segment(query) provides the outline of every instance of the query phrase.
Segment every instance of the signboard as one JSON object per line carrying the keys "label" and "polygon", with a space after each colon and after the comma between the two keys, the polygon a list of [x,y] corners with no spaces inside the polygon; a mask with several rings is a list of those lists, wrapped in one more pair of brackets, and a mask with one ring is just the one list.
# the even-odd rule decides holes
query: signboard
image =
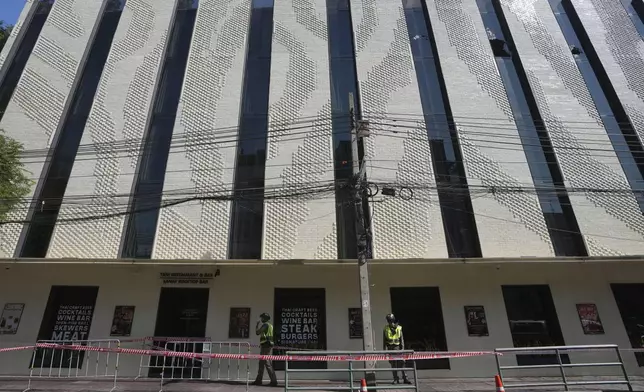
{"label": "signboard", "polygon": [[245,339],[249,338],[250,324],[250,316],[251,308],[230,308],[229,333],[229,338],[241,339]]}
{"label": "signboard", "polygon": [[577,304],[576,306],[584,334],[604,334],[604,331],[602,323],[598,314],[597,308],[595,304]]}
{"label": "signboard", "polygon": [[133,322],[134,310],[135,312],[135,306],[116,306],[115,308],[111,330],[110,336],[130,336]]}
{"label": "signboard", "polygon": [[214,278],[217,274],[210,273],[196,272],[160,272],[160,278],[163,284],[173,284],[202,285],[208,285]]}
{"label": "signboard", "polygon": [[303,307],[301,308],[282,308],[280,316],[280,324],[279,339],[280,345],[299,348],[320,348],[318,308],[310,307]]}
{"label": "signboard", "polygon": [[0,318],[0,335],[16,335],[20,322],[22,313],[24,308],[24,304],[12,303],[7,303],[4,307],[2,314]]}
{"label": "signboard", "polygon": [[360,308],[348,308],[349,322],[349,339],[362,339],[363,337],[362,309]]}
{"label": "signboard", "polygon": [[469,336],[489,336],[489,334],[485,311],[483,306],[465,306],[464,308],[467,328]]}

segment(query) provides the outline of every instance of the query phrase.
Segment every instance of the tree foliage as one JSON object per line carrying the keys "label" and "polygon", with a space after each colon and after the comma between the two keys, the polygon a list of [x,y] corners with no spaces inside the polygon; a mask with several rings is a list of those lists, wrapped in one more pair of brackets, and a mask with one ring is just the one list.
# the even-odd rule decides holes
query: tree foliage
{"label": "tree foliage", "polygon": [[0,20],[0,51],[2,50],[11,32],[13,26],[5,25],[4,21]]}
{"label": "tree foliage", "polygon": [[0,221],[4,221],[8,213],[18,206],[25,196],[29,194],[33,182],[20,159],[23,148],[21,143],[5,135],[3,130],[0,130]]}

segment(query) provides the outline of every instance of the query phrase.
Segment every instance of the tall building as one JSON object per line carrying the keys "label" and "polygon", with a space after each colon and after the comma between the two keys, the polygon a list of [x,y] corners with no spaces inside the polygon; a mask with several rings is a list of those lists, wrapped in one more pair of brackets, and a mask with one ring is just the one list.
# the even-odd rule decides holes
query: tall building
{"label": "tall building", "polygon": [[[20,308],[20,322],[5,327],[0,344],[45,340],[110,338],[115,307],[135,307],[131,331],[119,335],[209,337],[213,340],[254,340],[254,336],[228,330],[233,313],[248,311],[252,321],[265,311],[273,314],[279,346],[358,351],[363,343],[349,321],[359,322],[360,297],[357,262],[357,217],[352,191],[354,186],[351,124],[369,127],[358,151],[366,171],[365,209],[375,343],[380,348],[385,315],[393,311],[404,327],[408,347],[420,351],[490,350],[498,347],[614,343],[626,348],[643,346],[644,326],[644,2],[637,0],[29,0],[0,56],[0,129],[24,144],[23,161],[34,181],[32,192],[0,224],[0,297],[13,313]],[[496,369],[493,357],[419,362],[427,377],[489,376]],[[0,358],[0,373],[28,373],[30,352]],[[643,375],[644,357],[624,355],[628,372]],[[73,327],[57,314],[83,308]],[[123,362],[121,375],[137,375],[138,361]],[[554,359],[523,357],[519,364]]]}

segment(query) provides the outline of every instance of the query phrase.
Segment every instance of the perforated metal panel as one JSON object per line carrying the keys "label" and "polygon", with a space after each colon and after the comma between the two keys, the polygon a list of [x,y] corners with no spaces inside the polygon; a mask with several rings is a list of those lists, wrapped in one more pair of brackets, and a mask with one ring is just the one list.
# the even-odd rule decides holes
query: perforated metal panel
{"label": "perforated metal panel", "polygon": [[[468,183],[473,186],[496,187],[533,187],[533,181],[512,115],[505,88],[497,69],[475,1],[453,0],[426,1],[436,40],[440,60],[454,117],[457,124]],[[484,193],[472,194],[472,203],[484,257],[553,256],[554,252],[542,211],[536,195],[527,193]],[[507,146],[498,142],[513,141],[519,145]]]}
{"label": "perforated metal panel", "polygon": [[566,183],[573,209],[590,254],[596,256],[631,254],[641,254],[644,250],[644,217],[634,196],[600,191],[578,191],[574,189],[598,190],[609,189],[631,189],[617,158],[612,151],[612,145],[586,86],[550,7],[546,2],[534,0],[501,0],[518,51],[528,76],[531,87],[547,129]]}
{"label": "perforated metal panel", "polygon": [[[115,35],[112,48],[107,61],[80,145],[93,145],[96,154],[85,158],[78,156],[75,162],[60,213],[59,219],[115,214],[123,211],[123,203],[128,203],[135,172],[141,151],[141,143],[158,74],[160,61],[164,52],[167,34],[174,8],[174,2],[150,0],[128,0]],[[93,219],[65,224],[57,224],[50,246],[48,257],[118,258],[125,216],[118,215],[103,219]],[[81,205],[71,202],[75,197],[89,194],[93,196],[90,203],[86,201]],[[57,0],[55,7],[60,6]]]}
{"label": "perforated metal panel", "polygon": [[373,248],[374,258],[447,257],[447,249],[437,193],[430,188],[436,188],[427,133],[424,124],[418,86],[411,55],[405,17],[401,2],[385,0],[352,1],[351,6],[356,45],[356,62],[360,91],[363,117],[375,123],[386,121],[390,114],[401,113],[419,120],[409,128],[402,129],[399,134],[392,133],[393,127],[382,125],[373,126],[372,135],[366,139],[366,155],[369,160],[367,175],[370,180],[417,186],[411,201],[396,197],[384,197],[371,205],[373,216]]}
{"label": "perforated metal panel", "polygon": [[[50,147],[68,98],[73,83],[101,8],[101,1],[57,0],[50,13],[5,113],[0,126],[8,135],[22,142],[26,150],[40,150],[47,151]],[[0,225],[0,256],[6,257],[14,256],[22,228],[21,224]],[[25,160],[25,167],[36,181],[40,178],[45,158],[40,157]],[[28,203],[17,207],[6,219],[10,220],[24,220],[27,216]],[[23,11],[21,18],[25,17],[27,11]]]}
{"label": "perforated metal panel", "polygon": [[[269,111],[269,136],[267,149],[266,186],[282,188],[289,192],[303,192],[314,183],[333,181],[333,162],[328,49],[326,10],[325,0],[276,0],[274,11],[274,26],[272,50],[270,106]],[[332,193],[325,198],[305,198],[272,200],[265,202],[263,259],[332,259],[337,257],[337,246],[335,201]]]}
{"label": "perforated metal panel", "polygon": [[[200,0],[194,29],[192,46],[187,65],[186,76],[174,132],[174,138],[186,141],[171,147],[164,187],[164,199],[178,197],[171,194],[175,191],[194,192],[204,195],[226,196],[232,187],[237,143],[239,112],[250,7],[250,0]],[[201,202],[167,208],[161,211],[152,258],[204,258],[225,259],[227,255],[230,217],[230,202],[207,200]]]}

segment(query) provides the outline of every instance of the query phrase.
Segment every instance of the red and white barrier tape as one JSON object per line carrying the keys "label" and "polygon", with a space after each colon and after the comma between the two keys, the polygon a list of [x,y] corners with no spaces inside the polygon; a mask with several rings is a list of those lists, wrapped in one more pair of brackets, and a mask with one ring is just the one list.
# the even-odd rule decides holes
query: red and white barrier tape
{"label": "red and white barrier tape", "polygon": [[98,347],[78,345],[63,345],[47,343],[40,343],[35,346],[41,348],[61,349],[81,351],[107,352],[140,355],[176,357],[191,359],[199,359],[204,358],[238,360],[261,360],[284,361],[333,362],[342,361],[390,361],[434,359],[447,358],[458,358],[488,355],[495,355],[495,353],[482,351],[478,352],[426,352],[410,354],[394,355],[371,354],[361,355],[276,355],[242,354],[202,353],[151,350],[139,349]]}

